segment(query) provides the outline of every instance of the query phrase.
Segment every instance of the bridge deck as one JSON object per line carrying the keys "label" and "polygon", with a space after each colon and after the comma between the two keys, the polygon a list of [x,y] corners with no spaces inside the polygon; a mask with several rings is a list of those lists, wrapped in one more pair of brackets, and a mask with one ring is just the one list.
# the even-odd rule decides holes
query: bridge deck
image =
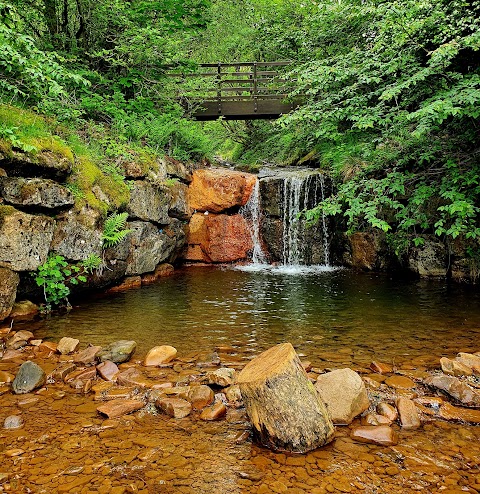
{"label": "bridge deck", "polygon": [[188,74],[170,74],[179,77],[201,77],[198,89],[193,90],[193,95],[185,95],[182,99],[192,118],[202,121],[213,120],[220,118],[231,120],[274,119],[291,111],[297,104],[285,102],[286,94],[290,88],[277,69],[290,65],[291,62],[239,62],[229,63],[199,64],[199,72]]}

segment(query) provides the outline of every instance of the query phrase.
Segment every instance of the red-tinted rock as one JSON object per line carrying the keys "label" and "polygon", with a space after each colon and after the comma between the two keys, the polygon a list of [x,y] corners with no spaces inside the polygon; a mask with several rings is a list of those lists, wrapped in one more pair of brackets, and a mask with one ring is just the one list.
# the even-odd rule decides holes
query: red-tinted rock
{"label": "red-tinted rock", "polygon": [[480,407],[480,391],[471,387],[466,383],[461,381],[456,377],[442,374],[429,377],[424,380],[424,383],[429,386],[442,390],[465,405]]}
{"label": "red-tinted rock", "polygon": [[209,407],[204,409],[200,415],[200,419],[206,421],[212,421],[219,420],[226,415],[227,409],[225,405],[221,402],[218,402],[213,405]]}
{"label": "red-tinted rock", "polygon": [[197,213],[192,216],[189,226],[189,233],[187,239],[187,248],[183,255],[184,259],[188,261],[203,262],[231,262],[246,259],[249,251],[253,248],[252,240],[249,228],[244,218],[240,215],[208,215]]}
{"label": "red-tinted rock", "polygon": [[365,426],[357,427],[352,430],[351,437],[354,440],[361,442],[381,445],[386,446],[396,445],[398,442],[398,437],[395,431],[389,426],[384,425],[382,426]]}
{"label": "red-tinted rock", "polygon": [[211,388],[207,386],[203,385],[197,386],[192,386],[189,391],[187,397],[188,401],[191,403],[193,408],[197,410],[200,410],[211,404],[214,400],[214,394]]}
{"label": "red-tinted rock", "polygon": [[381,415],[388,419],[390,422],[394,422],[398,417],[398,413],[396,409],[391,405],[387,403],[383,402],[377,405],[377,412]]}
{"label": "red-tinted rock", "polygon": [[29,320],[34,318],[39,312],[39,307],[35,304],[27,300],[15,302],[11,311],[8,317],[17,321],[20,320]]}
{"label": "red-tinted rock", "polygon": [[107,292],[112,293],[120,292],[123,291],[135,288],[139,288],[142,284],[142,280],[140,276],[132,276],[124,279],[121,284],[111,288],[107,290]]}
{"label": "red-tinted rock", "polygon": [[384,381],[385,384],[395,389],[412,389],[416,386],[414,382],[409,378],[404,376],[396,375],[395,375],[388,378]]}
{"label": "red-tinted rock", "polygon": [[443,403],[439,411],[438,415],[443,418],[447,420],[452,420],[471,423],[480,424],[480,410],[471,409],[459,407],[455,407],[448,403]]}
{"label": "red-tinted rock", "polygon": [[399,415],[400,421],[402,428],[407,429],[415,429],[420,427],[421,423],[419,414],[414,402],[413,401],[403,397],[397,398],[396,404]]}
{"label": "red-tinted rock", "polygon": [[120,385],[127,386],[137,386],[142,388],[146,388],[151,386],[152,382],[147,379],[138,369],[132,367],[121,372],[117,376],[117,381]]}
{"label": "red-tinted rock", "polygon": [[96,366],[98,372],[101,377],[107,381],[116,381],[119,373],[120,372],[116,364],[110,361],[104,361]]}
{"label": "red-tinted rock", "polygon": [[162,278],[167,277],[173,275],[174,271],[174,267],[170,264],[166,263],[163,263],[158,265],[153,273],[144,274],[141,278],[143,284],[148,284],[153,283]]}
{"label": "red-tinted rock", "polygon": [[370,369],[377,373],[381,374],[392,373],[393,369],[391,365],[384,363],[376,361],[373,361],[370,365]]}
{"label": "red-tinted rock", "polygon": [[231,208],[245,205],[249,198],[256,181],[256,176],[251,174],[235,171],[223,169],[206,169],[194,171],[188,192],[188,200],[191,210],[206,211],[217,213],[222,212]]}
{"label": "red-tinted rock", "polygon": [[189,415],[192,409],[192,405],[187,401],[181,398],[160,397],[156,401],[156,406],[168,415],[174,418],[183,418]]}
{"label": "red-tinted rock", "polygon": [[101,346],[90,346],[85,349],[73,355],[73,359],[74,363],[82,364],[85,365],[94,363],[95,361],[96,354],[101,350]]}
{"label": "red-tinted rock", "polygon": [[115,399],[107,402],[101,406],[97,407],[97,411],[102,414],[110,418],[118,417],[123,415],[128,414],[143,408],[144,404],[141,400],[123,399]]}

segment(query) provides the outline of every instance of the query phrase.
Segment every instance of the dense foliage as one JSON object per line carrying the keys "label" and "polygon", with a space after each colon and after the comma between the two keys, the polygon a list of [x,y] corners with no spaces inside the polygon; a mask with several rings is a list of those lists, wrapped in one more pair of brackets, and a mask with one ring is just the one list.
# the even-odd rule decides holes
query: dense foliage
{"label": "dense foliage", "polygon": [[[292,164],[304,161],[315,162],[338,181],[338,193],[307,215],[313,222],[322,211],[342,217],[349,232],[374,228],[394,234],[396,245],[421,244],[426,233],[447,239],[479,237],[480,189],[480,0],[401,1],[359,0],[332,0],[300,2],[292,0],[131,0],[0,0],[0,99],[4,102],[30,106],[78,130],[82,139],[101,147],[106,156],[128,155],[133,147],[165,152],[185,160],[218,153],[254,164],[270,161]],[[292,99],[301,103],[296,111],[276,122],[267,121],[200,124],[189,121],[175,99],[194,84],[191,80],[180,86],[164,74],[172,65],[188,73],[200,62],[247,60],[269,61],[283,59],[295,62],[289,76]],[[0,128],[3,138],[22,146],[13,126]]]}

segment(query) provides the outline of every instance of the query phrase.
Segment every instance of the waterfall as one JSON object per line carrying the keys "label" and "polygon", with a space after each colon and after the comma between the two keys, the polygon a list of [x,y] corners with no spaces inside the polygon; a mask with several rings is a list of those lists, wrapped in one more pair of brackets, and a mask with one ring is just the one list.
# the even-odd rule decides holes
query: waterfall
{"label": "waterfall", "polygon": [[263,250],[262,245],[260,231],[261,215],[260,192],[259,180],[256,180],[255,185],[248,201],[240,210],[240,214],[244,217],[249,224],[253,243],[252,260],[253,264],[267,264],[267,256]]}

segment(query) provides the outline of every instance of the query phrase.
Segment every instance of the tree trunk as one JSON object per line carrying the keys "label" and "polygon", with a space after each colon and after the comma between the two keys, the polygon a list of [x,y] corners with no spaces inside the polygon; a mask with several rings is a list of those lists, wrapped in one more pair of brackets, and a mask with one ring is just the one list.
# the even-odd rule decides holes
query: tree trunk
{"label": "tree trunk", "polygon": [[325,407],[313,385],[309,380],[293,347],[289,342],[271,348],[252,360],[240,373],[237,380],[248,415],[254,427],[254,431],[262,444],[276,451],[303,453],[325,445],[333,439],[334,428]]}

